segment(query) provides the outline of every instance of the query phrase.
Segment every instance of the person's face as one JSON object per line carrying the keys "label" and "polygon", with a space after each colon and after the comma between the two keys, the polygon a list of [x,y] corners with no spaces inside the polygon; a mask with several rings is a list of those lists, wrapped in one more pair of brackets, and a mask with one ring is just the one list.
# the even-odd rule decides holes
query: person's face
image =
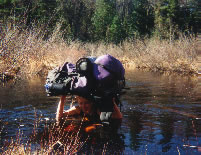
{"label": "person's face", "polygon": [[77,99],[79,106],[84,113],[86,114],[90,114],[92,111],[92,102],[82,97],[77,97]]}

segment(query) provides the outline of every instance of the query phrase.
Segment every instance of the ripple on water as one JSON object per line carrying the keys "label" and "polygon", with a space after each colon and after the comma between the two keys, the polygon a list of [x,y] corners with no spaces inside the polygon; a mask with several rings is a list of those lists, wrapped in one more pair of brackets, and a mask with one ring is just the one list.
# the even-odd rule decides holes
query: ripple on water
{"label": "ripple on water", "polygon": [[[122,110],[123,116],[122,125],[119,131],[123,136],[124,148],[125,153],[129,152],[133,154],[178,154],[178,150],[182,154],[200,154],[198,146],[201,146],[201,81],[196,79],[193,77],[184,77],[173,75],[169,75],[169,76],[156,73],[134,71],[127,73],[126,81],[127,85],[130,89],[122,98]],[[23,130],[26,136],[32,134],[35,118],[40,119],[41,126],[39,126],[40,129],[44,128],[45,122],[54,122],[55,114],[58,101],[58,97],[47,97],[43,88],[44,80],[38,80],[32,84],[30,81],[19,81],[12,89],[8,86],[0,89],[0,96],[2,99],[0,113],[0,125],[5,125],[3,138],[13,137],[19,129]],[[67,103],[65,107],[66,108],[70,107]],[[195,146],[194,148],[190,146]]]}

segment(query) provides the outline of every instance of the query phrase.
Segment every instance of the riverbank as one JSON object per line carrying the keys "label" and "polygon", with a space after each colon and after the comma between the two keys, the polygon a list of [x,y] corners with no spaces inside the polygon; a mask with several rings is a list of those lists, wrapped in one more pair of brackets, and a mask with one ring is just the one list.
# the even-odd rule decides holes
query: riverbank
{"label": "riverbank", "polygon": [[0,49],[1,53],[0,58],[0,78],[4,80],[6,77],[13,78],[16,76],[29,76],[36,75],[45,76],[47,72],[57,66],[62,64],[67,61],[70,62],[75,63],[78,58],[85,56],[99,56],[105,54],[110,54],[118,58],[122,62],[126,69],[135,69],[135,68],[152,71],[167,72],[176,72],[182,74],[196,74],[198,70],[197,63],[197,57],[196,40],[183,37],[173,42],[166,40],[160,40],[156,38],[141,40],[130,40],[122,42],[120,45],[99,43],[85,43],[77,41],[70,41],[67,43],[62,39],[62,35],[59,28],[56,28],[50,39],[44,40],[42,35],[37,30],[26,30],[16,29],[9,28],[1,34],[1,43]]}

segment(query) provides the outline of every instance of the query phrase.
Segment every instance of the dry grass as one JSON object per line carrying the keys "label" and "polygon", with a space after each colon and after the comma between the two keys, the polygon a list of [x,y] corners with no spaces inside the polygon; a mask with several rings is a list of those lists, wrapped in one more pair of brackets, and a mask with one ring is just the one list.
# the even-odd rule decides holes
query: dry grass
{"label": "dry grass", "polygon": [[44,74],[50,69],[62,64],[66,61],[75,62],[75,59],[77,59],[85,54],[85,51],[77,50],[77,46],[76,43],[71,44],[67,44],[61,39],[60,26],[58,25],[50,38],[46,40],[43,39],[45,34],[41,32],[39,28],[34,28],[30,30],[24,29],[19,28],[21,27],[9,27],[2,29],[0,47],[0,74],[6,74],[15,76],[19,69],[22,76],[23,75]]}
{"label": "dry grass", "polygon": [[47,71],[67,61],[75,63],[78,58],[88,55],[89,56],[97,56],[108,53],[120,59],[127,69],[132,69],[136,68],[145,69],[153,71],[163,71],[176,72],[188,74],[196,73],[198,68],[196,65],[197,54],[195,40],[186,38],[184,37],[174,42],[170,42],[165,40],[154,39],[127,41],[125,41],[120,45],[97,43],[84,43],[77,41],[66,43],[62,38],[62,33],[60,30],[60,26],[58,25],[52,35],[49,39],[43,39],[45,34],[40,29],[36,28],[29,30],[18,27],[9,27],[2,29],[0,48],[0,75],[5,74],[16,75],[20,71],[21,75],[30,75],[37,74],[42,75],[47,74]]}
{"label": "dry grass", "polygon": [[[48,119],[46,117],[45,120],[39,115],[35,112],[34,127],[31,135],[24,135],[22,131],[18,127],[18,132],[16,133],[16,137],[2,140],[2,145],[0,148],[0,154],[5,155],[10,155],[21,154],[19,155],[36,154],[46,155],[53,154],[73,154],[80,153],[85,154],[85,152],[92,152],[97,151],[95,146],[93,149],[94,141],[92,145],[92,141],[96,138],[93,136],[98,135],[91,131],[86,130],[94,125],[91,123],[88,118],[84,116],[75,118],[71,117],[66,117],[58,123],[59,122],[51,123],[47,123]],[[107,151],[106,149],[108,141],[107,141],[101,146],[99,141],[96,142],[99,147],[99,154],[103,154]],[[2,128],[0,131],[0,137],[2,132],[4,132]],[[41,131],[41,125],[44,126],[43,130]],[[90,150],[83,148],[84,146]],[[95,132],[99,131],[97,128]]]}
{"label": "dry grass", "polygon": [[[107,153],[107,149],[108,141],[105,142],[101,148],[100,142],[96,142],[99,148],[98,151],[96,147],[93,148],[93,145],[91,139],[93,139],[90,134],[83,133],[83,131],[85,131],[86,126],[82,124],[85,122],[84,117],[78,125],[76,121],[76,126],[74,121],[72,121],[68,126],[65,126],[66,122],[59,126],[56,125],[56,123],[51,126],[46,126],[43,132],[42,133],[38,133],[36,128],[35,127],[33,133],[31,136],[27,141],[28,142],[23,142],[24,140],[23,132],[19,131],[16,135],[16,139],[14,141],[12,138],[8,140],[4,140],[3,146],[1,147],[0,148],[0,154],[6,155],[10,155],[21,154],[19,155],[36,154],[46,155],[53,154],[75,154],[77,153],[86,154],[85,152],[89,153],[90,154],[89,152],[93,153],[95,152],[99,154],[105,154]],[[81,149],[85,146],[83,145],[88,145],[91,146],[87,149]]]}
{"label": "dry grass", "polygon": [[[22,155],[33,154],[40,154],[44,155],[57,154],[107,154],[111,152],[111,149],[113,149],[112,153],[122,154],[124,145],[118,141],[113,141],[118,139],[114,137],[107,137],[115,132],[109,128],[111,127],[104,127],[100,124],[93,124],[88,118],[84,116],[70,117],[66,117],[58,123],[58,122],[53,123],[47,122],[48,118],[43,119],[41,115],[37,115],[35,110],[34,128],[31,135],[24,135],[22,131],[18,127],[18,131],[15,138],[2,139],[2,144],[0,148],[0,154],[5,155],[13,155],[18,154]],[[92,130],[88,130],[95,125],[98,127]],[[41,126],[44,126],[43,130],[41,132]],[[107,148],[109,145],[115,148]],[[117,133],[113,135],[116,135],[119,137]],[[104,130],[104,135],[102,134]]]}
{"label": "dry grass", "polygon": [[171,44],[169,41],[156,39],[151,38],[153,39],[148,39],[143,41],[139,40],[131,41],[125,41],[119,46],[114,45],[110,44],[111,45],[98,44],[94,45],[90,44],[85,44],[86,51],[90,51],[91,55],[97,56],[108,53],[120,59],[124,65],[128,69],[132,69],[136,68],[145,69],[152,71],[160,71],[165,72],[165,71],[182,73],[186,74],[190,74],[197,73],[197,68],[196,64],[197,60],[196,40],[190,40],[186,38],[182,38]]}
{"label": "dry grass", "polygon": [[[27,142],[23,142],[24,140],[23,132],[19,131],[16,135],[16,139],[14,141],[12,138],[8,141],[4,141],[4,145],[0,148],[0,152],[5,155],[11,155],[18,154],[22,155],[33,154],[41,154],[45,155],[52,154],[74,154],[79,151],[88,140],[88,137],[83,138],[81,135],[83,125],[82,125],[84,121],[84,117],[81,121],[75,128],[71,129],[73,125],[74,126],[75,126],[75,122],[71,121],[69,125],[68,124],[68,130],[66,130],[66,122],[59,126],[55,123],[50,126],[46,125],[43,132],[42,133],[38,133],[36,128],[33,129],[33,133]],[[35,120],[36,125],[38,121]],[[70,125],[71,128],[69,128]]]}

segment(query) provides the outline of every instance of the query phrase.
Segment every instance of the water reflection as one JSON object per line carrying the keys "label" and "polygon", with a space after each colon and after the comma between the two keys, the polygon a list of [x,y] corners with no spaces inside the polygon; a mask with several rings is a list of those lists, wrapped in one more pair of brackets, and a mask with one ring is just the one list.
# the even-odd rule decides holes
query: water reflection
{"label": "water reflection", "polygon": [[141,145],[143,144],[143,140],[141,136],[140,135],[140,134],[143,129],[143,113],[138,111],[134,111],[131,113],[130,114],[128,118],[129,122],[128,124],[130,128],[130,141],[131,141],[130,145],[131,149],[135,150],[134,151],[138,150]]}
{"label": "water reflection", "polygon": [[158,120],[160,123],[159,127],[160,125],[160,127],[162,138],[159,142],[160,145],[162,145],[162,152],[166,152],[171,148],[171,144],[170,143],[172,139],[174,132],[174,116],[170,114],[166,113],[164,113]]}
{"label": "water reflection", "polygon": [[[93,145],[95,150],[102,149],[107,139],[107,142],[110,153],[114,152],[115,149],[122,153],[129,154],[133,153],[140,154],[161,154],[162,152],[178,154],[178,150],[182,154],[199,154],[201,150],[198,149],[201,145],[201,79],[194,77],[171,75],[162,75],[155,73],[153,73],[135,71],[127,73],[127,84],[131,89],[122,97],[123,107],[122,111],[124,118],[120,130],[114,135],[111,133],[104,138],[97,138],[97,143]],[[44,84],[44,79],[37,78],[33,79],[16,81],[15,83],[1,83],[0,94],[0,132],[2,129],[0,144],[1,146],[5,139],[9,139],[11,137],[15,137],[18,130],[23,130],[25,136],[31,135],[33,130],[36,117],[38,121],[38,131],[43,132],[45,123],[46,121],[50,124],[55,121],[55,115],[58,99],[57,97],[47,97],[43,86]],[[84,146],[82,151],[90,151],[92,144],[90,140],[89,145]],[[66,104],[65,109],[69,108],[69,104]]]}
{"label": "water reflection", "polygon": [[[153,152],[150,150],[156,149],[158,153],[163,152],[169,152],[167,153],[176,152],[179,150],[184,153],[199,153],[200,150],[198,148],[201,144],[201,137],[200,139],[201,131],[201,108],[200,95],[201,86],[197,77],[184,77],[173,75],[169,76],[152,73],[142,73],[134,72],[127,75],[128,80],[127,84],[132,88],[123,98],[128,105],[125,105],[124,114],[129,116],[125,121],[129,121],[128,125],[130,130],[130,148],[136,152],[141,153],[145,150],[151,148],[147,151]],[[184,147],[186,144],[190,144],[188,148]]]}

